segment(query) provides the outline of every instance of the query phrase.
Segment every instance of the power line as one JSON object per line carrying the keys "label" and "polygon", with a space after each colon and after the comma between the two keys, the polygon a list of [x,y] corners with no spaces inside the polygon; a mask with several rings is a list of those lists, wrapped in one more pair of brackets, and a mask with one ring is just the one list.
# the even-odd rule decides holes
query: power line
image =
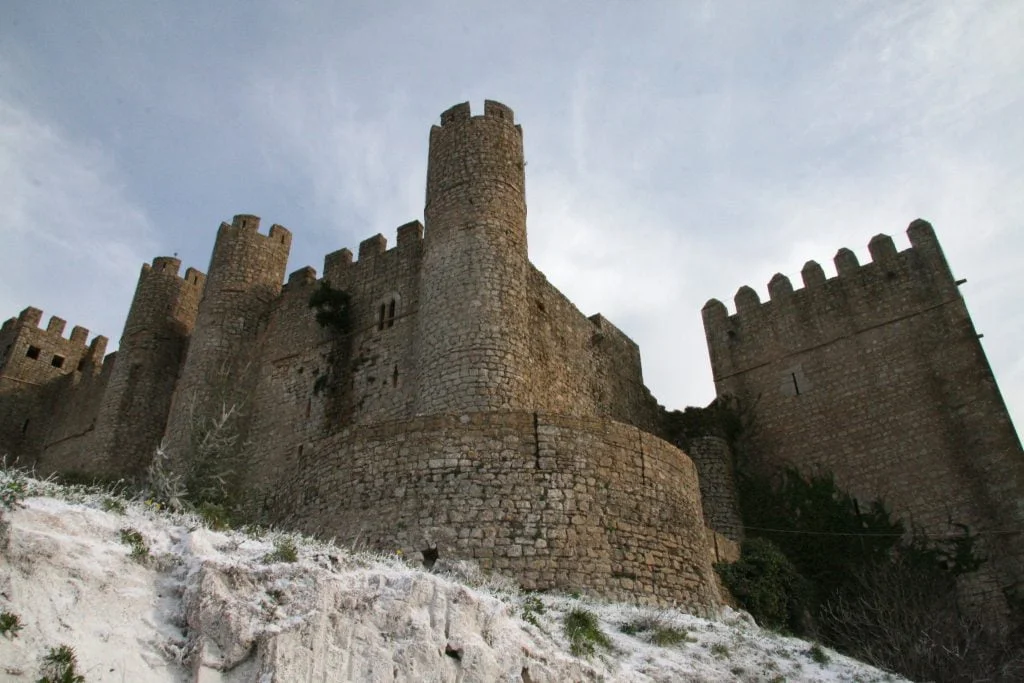
{"label": "power line", "polygon": [[[791,534],[826,536],[878,537],[903,537],[909,535],[906,533],[864,532],[839,532],[779,529],[748,526],[744,526],[743,530]],[[968,535],[972,537],[981,536],[1011,535],[1020,534],[1022,530],[988,530],[972,531]],[[963,533],[951,533],[936,535],[924,534],[925,538],[933,539],[938,538],[957,538],[966,537]]]}

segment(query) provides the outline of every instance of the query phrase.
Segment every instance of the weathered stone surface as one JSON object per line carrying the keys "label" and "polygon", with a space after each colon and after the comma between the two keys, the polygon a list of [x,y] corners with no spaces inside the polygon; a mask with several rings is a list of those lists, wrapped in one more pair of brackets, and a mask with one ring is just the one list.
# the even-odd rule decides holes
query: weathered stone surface
{"label": "weathered stone surface", "polygon": [[[306,530],[411,553],[434,549],[444,557],[475,559],[484,567],[516,575],[526,587],[586,590],[601,595],[710,608],[719,600],[711,569],[714,550],[706,538],[696,473],[687,455],[649,433],[658,429],[658,406],[644,385],[638,346],[600,314],[586,317],[528,261],[522,132],[510,108],[488,100],[481,115],[473,116],[467,103],[446,111],[430,133],[425,220],[399,226],[394,249],[381,234],[362,241],[355,252],[343,248],[325,257],[323,280],[351,297],[350,326],[345,332],[319,327],[307,302],[320,283],[313,268],[301,268],[283,282],[292,234],[278,225],[261,235],[256,216],[240,215],[220,226],[207,276],[192,270],[178,278],[179,260],[162,256],[143,268],[116,361],[56,370],[45,363],[60,348],[72,364],[85,355],[84,340],[60,340],[61,321],[38,331],[38,310],[4,326],[3,336],[17,342],[0,374],[8,393],[0,396],[0,444],[42,470],[140,477],[161,440],[174,463],[190,457],[197,436],[226,413],[233,441],[216,455],[252,515]],[[28,343],[39,338],[44,359],[24,359]]]}
{"label": "weathered stone surface", "polygon": [[838,276],[826,280],[818,265],[810,261],[804,268],[805,286],[778,300],[744,308],[733,315],[705,315],[704,323],[718,396],[735,395],[752,410],[750,452],[772,465],[792,464],[807,472],[824,470],[834,473],[838,484],[862,500],[883,499],[900,518],[937,537],[955,530],[948,523],[964,524],[980,536],[981,552],[990,558],[971,592],[981,599],[1002,604],[1002,590],[1024,587],[1024,535],[1004,531],[1024,528],[1024,454],[959,290],[930,225],[920,219],[909,226],[911,248],[897,253],[891,239],[883,234],[871,239],[872,262],[860,265],[850,249],[840,249],[836,259]]}

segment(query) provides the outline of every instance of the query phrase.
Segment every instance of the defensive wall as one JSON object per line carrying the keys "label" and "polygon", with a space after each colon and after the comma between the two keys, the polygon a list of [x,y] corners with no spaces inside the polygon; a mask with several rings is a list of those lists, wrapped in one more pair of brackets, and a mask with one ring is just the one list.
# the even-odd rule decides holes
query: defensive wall
{"label": "defensive wall", "polygon": [[[2,329],[11,346],[3,379],[20,396],[31,385],[33,402],[0,402],[5,447],[42,471],[142,478],[158,446],[182,472],[204,438],[223,427],[215,456],[245,512],[255,518],[388,550],[478,560],[483,567],[513,574],[528,588],[584,589],[600,595],[709,609],[720,601],[711,562],[735,554],[735,545],[704,527],[696,468],[684,453],[653,435],[659,428],[659,408],[644,385],[638,346],[601,315],[584,316],[528,261],[522,131],[507,106],[489,100],[475,117],[466,103],[448,109],[431,130],[424,219],[399,226],[394,249],[381,234],[325,256],[322,279],[311,266],[296,270],[283,282],[292,233],[278,224],[262,234],[257,216],[241,214],[219,227],[206,275],[164,255],[143,266],[117,354],[100,363],[103,343],[84,349],[84,330],[63,341],[59,319],[45,332],[37,330],[39,312],[30,309]],[[346,329],[320,327],[310,306],[311,295],[324,285],[346,293],[351,304]]]}
{"label": "defensive wall", "polygon": [[[430,132],[424,219],[399,226],[394,248],[380,234],[326,255],[321,278],[311,266],[285,275],[292,233],[278,224],[261,234],[258,217],[242,214],[219,227],[206,275],[165,256],[143,266],[118,353],[102,359],[106,341],[77,327],[66,340],[60,318],[40,330],[41,311],[29,309],[0,328],[0,449],[47,473],[73,471],[140,478],[159,444],[179,467],[192,456],[197,436],[221,419],[233,437],[216,455],[232,473],[232,487],[250,516],[387,550],[469,559],[514,575],[530,588],[584,589],[609,597],[707,607],[719,600],[711,562],[734,557],[741,532],[728,439],[714,433],[671,434],[666,416],[643,384],[639,348],[600,314],[586,317],[528,261],[522,132],[510,108],[489,100],[475,117],[466,103],[448,109]],[[870,241],[871,262],[861,266],[850,250],[839,250],[834,278],[809,261],[799,290],[780,274],[772,279],[766,303],[749,287],[739,289],[734,314],[712,299],[703,312],[717,391],[751,406],[750,446],[768,465],[791,464],[834,471],[839,484],[861,498],[883,498],[906,520],[938,534],[951,519],[981,533],[991,560],[976,591],[993,593],[1022,584],[1024,478],[1020,446],[954,280],[929,224],[916,220],[908,231],[912,247],[900,252],[884,234]],[[348,293],[351,313],[345,330],[319,326],[309,299],[323,284]]]}
{"label": "defensive wall", "polygon": [[879,234],[870,241],[871,262],[861,265],[850,249],[840,249],[835,258],[837,276],[827,279],[820,265],[810,260],[802,269],[803,287],[796,290],[784,275],[775,275],[768,286],[770,299],[764,303],[750,286],[736,292],[734,315],[718,300],[710,300],[702,311],[718,396],[734,395],[751,410],[750,450],[764,464],[834,472],[838,485],[862,500],[883,499],[898,517],[934,536],[956,531],[949,523],[965,524],[979,536],[981,553],[989,558],[974,593],[999,595],[1005,590],[1020,590],[1024,575],[1024,455],[963,300],[933,230],[925,220],[915,220],[906,230],[912,247],[898,252],[891,237]]}
{"label": "defensive wall", "polygon": [[584,589],[603,596],[654,604],[683,603],[706,610],[720,601],[711,564],[714,560],[702,519],[696,470],[690,460],[675,447],[634,426],[608,420],[529,412],[490,411],[453,415],[438,415],[353,427],[311,443],[293,453],[274,473],[284,485],[269,493],[264,504],[275,520],[305,531],[415,558],[430,557],[474,559],[483,567],[516,576],[526,589]]}
{"label": "defensive wall", "polygon": [[29,306],[16,317],[6,320],[0,329],[0,453],[19,458],[22,463],[35,462],[46,450],[52,450],[55,460],[70,466],[73,460],[65,461],[65,456],[77,450],[76,445],[88,445],[96,412],[93,400],[101,395],[108,375],[105,371],[103,356],[108,339],[97,335],[87,345],[89,330],[75,325],[69,336],[64,336],[66,321],[54,315],[50,318],[46,327],[41,329],[42,311]]}

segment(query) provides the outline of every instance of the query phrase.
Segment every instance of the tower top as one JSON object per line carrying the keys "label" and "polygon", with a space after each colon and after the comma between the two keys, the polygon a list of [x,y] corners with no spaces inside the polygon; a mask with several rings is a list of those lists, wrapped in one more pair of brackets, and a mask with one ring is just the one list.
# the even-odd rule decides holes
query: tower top
{"label": "tower top", "polygon": [[[441,114],[440,121],[441,127],[454,123],[466,121],[472,118],[480,118],[480,116],[472,117],[470,103],[464,102],[452,106]],[[511,108],[499,102],[492,100],[485,100],[483,117],[506,120],[510,125],[514,125],[514,113]]]}

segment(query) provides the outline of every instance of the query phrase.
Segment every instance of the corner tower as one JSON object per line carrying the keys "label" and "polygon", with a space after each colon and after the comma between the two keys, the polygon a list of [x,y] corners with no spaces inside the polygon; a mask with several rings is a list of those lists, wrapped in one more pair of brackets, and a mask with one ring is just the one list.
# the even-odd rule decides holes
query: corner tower
{"label": "corner tower", "polygon": [[184,278],[178,276],[181,260],[170,257],[156,257],[152,263],[143,265],[97,420],[97,445],[109,474],[131,477],[142,475],[164,433],[173,391],[195,321],[206,275],[192,268],[187,269]]}
{"label": "corner tower", "polygon": [[832,472],[838,485],[861,499],[883,499],[894,513],[928,535],[939,537],[964,524],[978,536],[977,550],[988,559],[975,578],[962,583],[963,592],[995,615],[1006,609],[1006,594],[1024,595],[1024,452],[974,327],[956,280],[929,222],[917,218],[906,230],[911,248],[898,251],[892,238],[882,233],[869,240],[870,263],[860,264],[854,252],[843,247],[834,258],[836,277],[827,278],[818,262],[808,261],[802,269],[803,288],[794,288],[786,276],[776,274],[768,284],[769,300],[762,303],[754,290],[745,286],[737,291],[733,316],[720,301],[710,300],[703,310],[705,331],[718,396],[737,396],[755,415],[746,437],[757,463],[771,467],[793,465],[805,472]]}
{"label": "corner tower", "polygon": [[421,277],[419,381],[415,412],[425,414],[527,408],[529,356],[528,336],[526,206],[522,128],[514,123],[513,110],[497,102],[485,101],[483,116],[472,116],[468,102],[457,105],[441,114],[441,123],[430,130],[425,217],[424,253]]}
{"label": "corner tower", "polygon": [[292,238],[290,231],[279,225],[272,225],[267,236],[258,232],[260,218],[249,215],[236,215],[231,224],[222,223],[219,229],[185,362],[174,394],[166,432],[168,450],[173,459],[188,453],[191,443],[199,428],[233,407],[238,417],[249,414],[244,405],[249,388],[247,379],[253,377],[256,364],[256,345],[271,304],[281,290]]}

